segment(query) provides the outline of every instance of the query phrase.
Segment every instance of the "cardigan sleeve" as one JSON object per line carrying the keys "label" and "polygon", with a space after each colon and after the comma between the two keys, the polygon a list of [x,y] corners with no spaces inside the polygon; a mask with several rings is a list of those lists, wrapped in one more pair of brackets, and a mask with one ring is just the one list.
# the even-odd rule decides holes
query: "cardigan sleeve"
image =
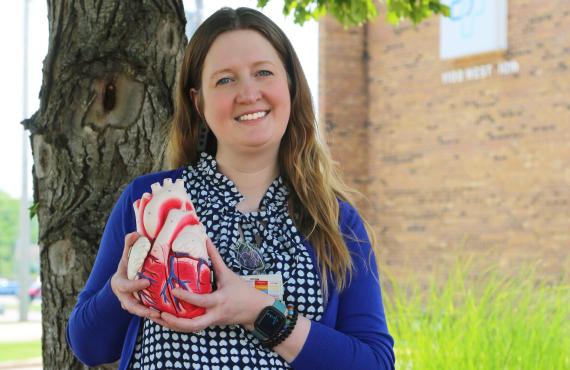
{"label": "cardigan sleeve", "polygon": [[78,296],[78,300],[70,316],[66,331],[67,340],[75,356],[86,365],[93,366],[113,362],[119,359],[127,330],[132,315],[122,309],[119,301],[112,291],[110,283],[111,276],[115,273],[123,251],[125,234],[135,231],[134,214],[132,203],[132,185],[129,185],[123,192],[113,209],[105,227],[94,266],[83,290]]}
{"label": "cardigan sleeve", "polygon": [[[291,364],[294,369],[395,369],[395,356],[393,350],[394,342],[388,331],[382,300],[381,292],[375,257],[362,221],[355,209],[347,203],[340,202],[340,227],[353,259],[352,275],[346,288],[338,294],[338,308],[335,327],[330,327],[313,320],[308,337],[302,350]],[[336,289],[332,284],[328,291]]]}

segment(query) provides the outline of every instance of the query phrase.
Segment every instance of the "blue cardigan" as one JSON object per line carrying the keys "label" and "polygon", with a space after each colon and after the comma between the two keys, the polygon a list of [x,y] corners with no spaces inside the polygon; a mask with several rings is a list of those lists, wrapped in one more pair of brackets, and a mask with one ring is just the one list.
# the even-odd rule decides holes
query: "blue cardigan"
{"label": "blue cardigan", "polygon": [[[290,365],[295,369],[394,369],[395,358],[393,350],[394,342],[387,329],[375,259],[362,221],[356,210],[347,202],[340,202],[340,227],[353,259],[354,270],[348,287],[339,293],[334,284],[329,283],[329,296],[321,322],[312,321],[310,332],[302,350]],[[67,328],[67,340],[76,357],[86,365],[93,366],[114,362],[120,359],[119,369],[126,369],[133,351],[141,321],[140,317],[131,314],[121,308],[120,303],[112,291],[110,281],[122,255],[125,235],[136,230],[133,202],[149,189],[152,183],[161,182],[165,178],[181,178],[183,169],[146,174],[136,179],[126,187],[113,209],[105,228],[94,266],[86,284],[70,316]],[[312,246],[305,241],[306,246],[314,262],[316,258]]]}

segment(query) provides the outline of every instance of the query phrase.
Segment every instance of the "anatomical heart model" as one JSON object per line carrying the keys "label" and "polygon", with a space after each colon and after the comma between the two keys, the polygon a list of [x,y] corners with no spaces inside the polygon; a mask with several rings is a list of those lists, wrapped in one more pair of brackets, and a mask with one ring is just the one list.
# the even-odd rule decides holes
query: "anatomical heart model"
{"label": "anatomical heart model", "polygon": [[178,299],[170,293],[176,287],[200,294],[212,292],[211,273],[206,246],[207,235],[184,188],[184,182],[180,178],[173,183],[168,177],[162,184],[156,183],[151,185],[152,193],[145,193],[133,205],[135,210],[137,231],[141,236],[130,249],[127,273],[129,279],[148,279],[151,283],[146,289],[139,291],[138,298],[145,305],[162,312],[167,312],[179,317],[190,318],[202,315],[206,310]]}

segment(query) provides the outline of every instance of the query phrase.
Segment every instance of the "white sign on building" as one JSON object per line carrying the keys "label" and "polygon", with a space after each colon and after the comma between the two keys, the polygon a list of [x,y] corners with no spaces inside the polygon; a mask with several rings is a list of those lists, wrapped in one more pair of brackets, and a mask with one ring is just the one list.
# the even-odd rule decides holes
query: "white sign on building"
{"label": "white sign on building", "polygon": [[452,59],[507,49],[507,0],[443,0],[442,2],[449,6],[451,11],[451,17],[441,17],[440,26],[440,59]]}

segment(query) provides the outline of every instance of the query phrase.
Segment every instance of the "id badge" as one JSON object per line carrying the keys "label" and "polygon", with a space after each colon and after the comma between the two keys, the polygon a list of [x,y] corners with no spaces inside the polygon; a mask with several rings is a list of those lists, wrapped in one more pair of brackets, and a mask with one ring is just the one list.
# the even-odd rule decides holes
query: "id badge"
{"label": "id badge", "polygon": [[240,276],[248,283],[255,288],[283,302],[283,295],[284,293],[282,276],[279,272],[278,274],[268,274],[256,275]]}

